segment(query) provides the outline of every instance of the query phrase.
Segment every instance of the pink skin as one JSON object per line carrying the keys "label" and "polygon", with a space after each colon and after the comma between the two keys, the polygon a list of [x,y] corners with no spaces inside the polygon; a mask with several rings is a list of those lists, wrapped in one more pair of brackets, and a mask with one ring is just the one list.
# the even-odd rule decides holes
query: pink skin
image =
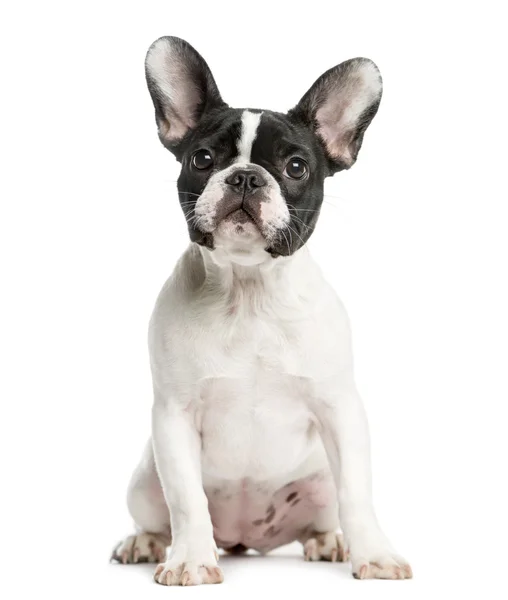
{"label": "pink skin", "polygon": [[[317,532],[335,531],[338,527],[338,511],[334,481],[329,471],[319,471],[276,489],[270,484],[245,479],[227,482],[221,481],[219,485],[205,485],[205,492],[208,499],[208,506],[214,529],[214,537],[218,548],[228,549],[240,545],[265,553],[275,548],[297,540],[303,543]],[[148,470],[141,486],[146,501],[147,511],[156,520],[152,522],[169,522],[169,514],[158,476],[155,470]],[[155,524],[153,529],[147,524],[147,531],[156,531],[166,536],[170,544],[171,534],[169,526],[162,530]]]}
{"label": "pink skin", "polygon": [[214,536],[218,546],[226,549],[241,544],[246,547],[255,549],[263,553],[298,539],[306,539],[313,530],[313,524],[318,513],[335,502],[335,491],[332,478],[319,472],[310,476],[288,484],[275,492],[265,488],[260,484],[245,481],[233,484],[231,488],[207,490],[210,512],[214,528]]}

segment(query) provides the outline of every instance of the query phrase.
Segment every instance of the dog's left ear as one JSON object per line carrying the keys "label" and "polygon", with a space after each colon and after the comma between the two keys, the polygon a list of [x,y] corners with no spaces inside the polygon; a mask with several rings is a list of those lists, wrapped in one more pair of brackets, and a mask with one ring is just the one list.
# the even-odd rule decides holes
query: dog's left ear
{"label": "dog's left ear", "polygon": [[331,163],[332,171],[347,169],[354,164],[361,146],[364,133],[377,111],[382,96],[382,80],[378,68],[371,60],[364,58],[356,58],[344,62],[324,73],[313,85],[300,101],[297,106],[288,113],[289,117],[310,126],[318,136]]}

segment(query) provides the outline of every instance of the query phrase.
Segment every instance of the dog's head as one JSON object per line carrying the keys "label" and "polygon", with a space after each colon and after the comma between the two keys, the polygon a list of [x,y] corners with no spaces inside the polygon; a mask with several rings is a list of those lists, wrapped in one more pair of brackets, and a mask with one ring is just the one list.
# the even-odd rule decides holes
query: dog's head
{"label": "dog's head", "polygon": [[230,108],[222,99],[209,67],[193,47],[179,38],[163,37],[153,43],[146,56],[146,74],[148,86],[154,105],[160,140],[182,164],[178,185],[180,201],[188,224],[191,240],[212,249],[223,248],[233,260],[247,264],[265,261],[271,256],[290,255],[306,243],[315,226],[323,199],[324,178],[352,166],[356,160],[366,129],[377,111],[382,93],[382,79],[373,61],[361,57],[346,61],[324,73],[312,86],[295,107],[286,114],[266,110]]}

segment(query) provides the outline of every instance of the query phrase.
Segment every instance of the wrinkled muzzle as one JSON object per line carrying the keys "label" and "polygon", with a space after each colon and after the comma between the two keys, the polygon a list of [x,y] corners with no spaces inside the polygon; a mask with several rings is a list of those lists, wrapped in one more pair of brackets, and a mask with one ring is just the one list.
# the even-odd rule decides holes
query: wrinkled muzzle
{"label": "wrinkled muzzle", "polygon": [[264,167],[250,163],[234,163],[233,165],[212,175],[196,203],[193,216],[189,221],[191,228],[191,238],[201,244],[213,248],[214,235],[219,235],[223,238],[234,240],[255,241],[264,240],[266,249],[270,251],[279,241],[290,220],[290,214],[277,182]]}

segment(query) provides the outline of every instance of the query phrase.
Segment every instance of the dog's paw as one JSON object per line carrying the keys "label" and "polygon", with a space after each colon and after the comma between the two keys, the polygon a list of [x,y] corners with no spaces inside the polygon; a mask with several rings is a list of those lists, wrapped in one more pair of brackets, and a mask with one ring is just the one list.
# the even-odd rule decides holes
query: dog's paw
{"label": "dog's paw", "polygon": [[333,562],[345,562],[348,558],[348,552],[344,542],[343,535],[333,532],[328,532],[324,533],[316,533],[304,543],[304,557],[306,561],[312,561],[327,560]]}
{"label": "dog's paw", "polygon": [[128,537],[117,545],[112,554],[110,559],[125,564],[132,564],[145,562],[154,563],[160,562],[164,560],[166,555],[166,546],[169,545],[169,541],[165,536],[156,534],[146,533],[141,533],[138,535],[133,535]]}
{"label": "dog's paw", "polygon": [[217,564],[218,560],[218,553],[213,539],[210,544],[204,544],[200,542],[191,542],[187,540],[179,544],[175,544],[168,559],[163,563],[158,565],[154,574],[154,578],[157,583],[170,586],[180,585],[184,586],[223,583],[223,574]]}
{"label": "dog's paw", "polygon": [[353,555],[351,559],[353,576],[357,579],[389,579],[393,580],[402,579],[411,579],[413,575],[411,568],[406,560],[392,552],[380,551],[370,553],[365,553],[361,556],[357,556]]}
{"label": "dog's paw", "polygon": [[170,560],[165,563],[158,565],[155,571],[154,578],[157,583],[170,586],[180,585],[185,586],[222,583],[224,578],[221,569],[215,564],[200,564],[197,562],[190,562],[180,563]]}

